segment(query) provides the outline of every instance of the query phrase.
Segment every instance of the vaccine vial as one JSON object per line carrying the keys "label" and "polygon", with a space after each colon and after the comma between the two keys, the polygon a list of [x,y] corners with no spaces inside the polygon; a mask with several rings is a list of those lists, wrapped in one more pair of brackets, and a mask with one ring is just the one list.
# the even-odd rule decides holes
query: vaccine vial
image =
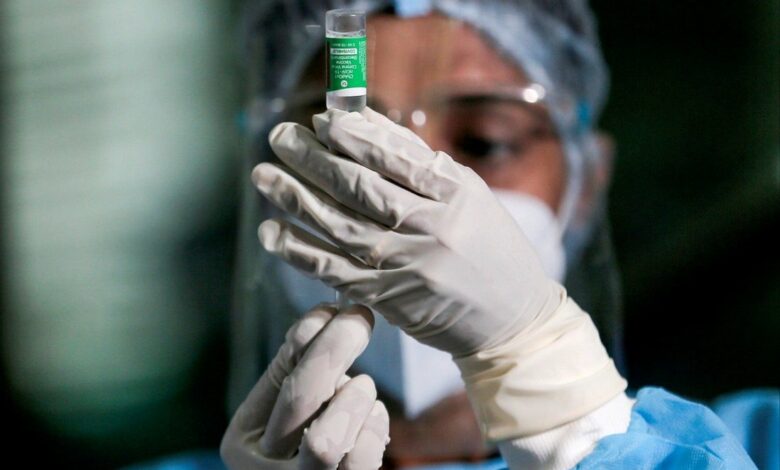
{"label": "vaccine vial", "polygon": [[326,62],[326,107],[350,111],[360,111],[366,106],[367,84],[366,23],[366,16],[364,11],[345,9],[327,10],[325,18]]}

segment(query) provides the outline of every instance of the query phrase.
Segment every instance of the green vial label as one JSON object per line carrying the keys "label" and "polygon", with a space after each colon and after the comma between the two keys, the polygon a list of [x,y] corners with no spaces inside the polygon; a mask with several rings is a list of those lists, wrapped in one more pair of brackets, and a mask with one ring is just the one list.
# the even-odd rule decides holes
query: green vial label
{"label": "green vial label", "polygon": [[[327,69],[327,91],[348,96],[357,96],[365,94],[367,78],[366,65],[366,36],[358,37],[326,37]],[[350,90],[346,92],[337,93],[342,90]]]}

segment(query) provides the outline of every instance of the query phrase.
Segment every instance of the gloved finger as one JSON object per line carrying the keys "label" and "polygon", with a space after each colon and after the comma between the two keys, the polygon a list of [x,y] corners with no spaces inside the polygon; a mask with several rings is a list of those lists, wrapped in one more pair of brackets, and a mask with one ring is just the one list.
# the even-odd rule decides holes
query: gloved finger
{"label": "gloved finger", "polygon": [[349,470],[378,469],[382,464],[382,458],[389,440],[389,415],[382,401],[375,401],[372,409],[357,437],[354,447],[341,462],[338,469]]}
{"label": "gloved finger", "polygon": [[258,234],[261,244],[268,252],[279,256],[291,265],[309,276],[317,278],[334,288],[338,288],[345,284],[358,283],[362,281],[367,281],[374,277],[373,269],[346,253],[287,221],[279,219],[269,219],[259,225]]}
{"label": "gloved finger", "polygon": [[268,219],[261,224],[258,231],[261,242],[267,251],[281,257],[287,262],[307,275],[321,280],[338,291],[350,300],[370,306],[376,306],[389,322],[402,328],[407,328],[414,324],[420,323],[418,316],[395,316],[382,306],[396,301],[405,302],[410,305],[424,304],[424,280],[412,274],[404,267],[390,270],[374,269],[295,225],[281,219]]}
{"label": "gloved finger", "polygon": [[365,107],[360,113],[369,121],[377,125],[419,144],[424,147],[430,149],[426,142],[418,135],[409,128],[399,125],[383,114],[375,111],[369,107]]}
{"label": "gloved finger", "polygon": [[[424,281],[410,274],[403,268],[385,270],[371,268],[355,258],[289,222],[278,219],[270,219],[263,222],[258,230],[261,243],[268,252],[279,256],[294,267],[311,277],[319,279],[340,292],[347,298],[355,302],[371,306],[380,305],[394,298],[414,304],[421,301],[419,288]],[[403,318],[392,318],[385,312],[385,316],[391,323],[404,327],[416,321]]]}
{"label": "gloved finger", "polygon": [[[356,441],[361,430],[372,409],[376,399],[376,391],[373,381],[366,375],[361,375],[352,379],[341,388],[337,392],[324,411],[311,423],[301,443],[300,450],[300,468],[311,469],[336,469],[346,454],[355,447]],[[365,470],[369,467],[361,467]]]}
{"label": "gloved finger", "polygon": [[265,430],[260,440],[260,452],[267,457],[280,459],[289,458],[296,451],[300,444],[304,429],[316,416],[323,404],[332,398],[342,377],[368,343],[373,325],[373,316],[367,308],[360,305],[354,305],[341,312],[332,319],[311,343],[293,371],[284,381]]}
{"label": "gloved finger", "polygon": [[[335,244],[370,266],[378,268],[385,266],[396,267],[410,261],[411,254],[408,248],[411,244],[398,242],[405,236],[361,215],[340,204],[324,192],[301,181],[281,167],[268,163],[259,164],[252,176],[259,191],[279,208],[295,216],[311,228],[325,236]],[[395,247],[405,247],[400,250]]]}
{"label": "gloved finger", "polygon": [[[274,153],[295,172],[345,206],[388,227],[397,228],[403,223],[414,223],[416,212],[425,207],[424,202],[431,202],[389,181],[376,172],[350,159],[335,155],[321,143],[311,131],[303,126],[292,123],[281,123],[272,129],[269,135],[269,142]],[[263,164],[257,166],[252,175],[255,182],[263,177]]]}
{"label": "gloved finger", "polygon": [[313,122],[318,139],[326,145],[411,190],[437,201],[447,201],[457,191],[461,178],[461,166],[456,163],[447,155],[441,152],[434,152],[426,146],[388,130],[383,126],[369,121],[359,113],[332,109],[323,113],[314,115]]}
{"label": "gloved finger", "polygon": [[[252,458],[245,452],[244,445],[256,445],[269,419],[283,380],[290,373],[310,342],[334,316],[337,310],[335,306],[322,304],[309,311],[288,330],[285,341],[264,373],[235,412],[232,418],[221,443],[220,452],[226,461],[239,459]],[[232,464],[230,468],[242,468]]]}
{"label": "gloved finger", "polygon": [[291,373],[303,352],[310,342],[331,319],[337,312],[335,305],[321,304],[309,311],[288,330],[285,342],[280,348],[271,363],[234,414],[229,427],[244,433],[254,430],[261,430],[266,424],[284,378]]}

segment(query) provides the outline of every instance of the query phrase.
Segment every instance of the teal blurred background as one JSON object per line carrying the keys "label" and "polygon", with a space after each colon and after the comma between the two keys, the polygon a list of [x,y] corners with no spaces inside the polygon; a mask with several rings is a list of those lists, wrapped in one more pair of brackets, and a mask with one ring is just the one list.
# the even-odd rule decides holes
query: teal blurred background
{"label": "teal blurred background", "polygon": [[[84,468],[109,468],[185,449],[216,447],[225,424],[226,332],[233,259],[242,137],[236,124],[245,88],[237,40],[242,1],[192,0],[6,0],[0,4],[0,282],[2,341],[2,401],[4,422],[12,437],[9,448],[38,443],[40,464]],[[612,2],[594,1],[612,80],[611,96],[602,124],[618,143],[610,210],[624,285],[628,374],[633,387],[654,383],[701,400],[746,387],[780,386],[780,258],[780,99],[778,2]]]}
{"label": "teal blurred background", "polygon": [[4,420],[20,445],[34,441],[41,447],[40,462],[82,468],[111,467],[182,448],[216,446],[225,424],[226,325],[235,233],[237,181],[241,136],[233,122],[239,108],[241,80],[237,65],[236,5],[220,0],[4,0],[2,7],[2,244]]}

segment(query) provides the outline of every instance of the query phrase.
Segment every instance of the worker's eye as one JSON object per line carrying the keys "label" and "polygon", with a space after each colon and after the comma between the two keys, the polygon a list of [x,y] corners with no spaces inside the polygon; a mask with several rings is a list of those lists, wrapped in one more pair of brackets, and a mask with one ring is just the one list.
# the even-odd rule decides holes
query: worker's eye
{"label": "worker's eye", "polygon": [[492,98],[477,96],[452,99],[441,105],[432,116],[430,120],[432,126],[431,133],[435,144],[439,144],[455,158],[464,164],[497,165],[524,158],[528,150],[532,146],[540,127],[539,120],[525,106]]}
{"label": "worker's eye", "polygon": [[455,138],[452,145],[453,151],[458,157],[465,159],[478,160],[485,163],[499,162],[512,157],[518,155],[522,152],[522,146],[515,139],[501,139],[475,133],[465,133]]}

